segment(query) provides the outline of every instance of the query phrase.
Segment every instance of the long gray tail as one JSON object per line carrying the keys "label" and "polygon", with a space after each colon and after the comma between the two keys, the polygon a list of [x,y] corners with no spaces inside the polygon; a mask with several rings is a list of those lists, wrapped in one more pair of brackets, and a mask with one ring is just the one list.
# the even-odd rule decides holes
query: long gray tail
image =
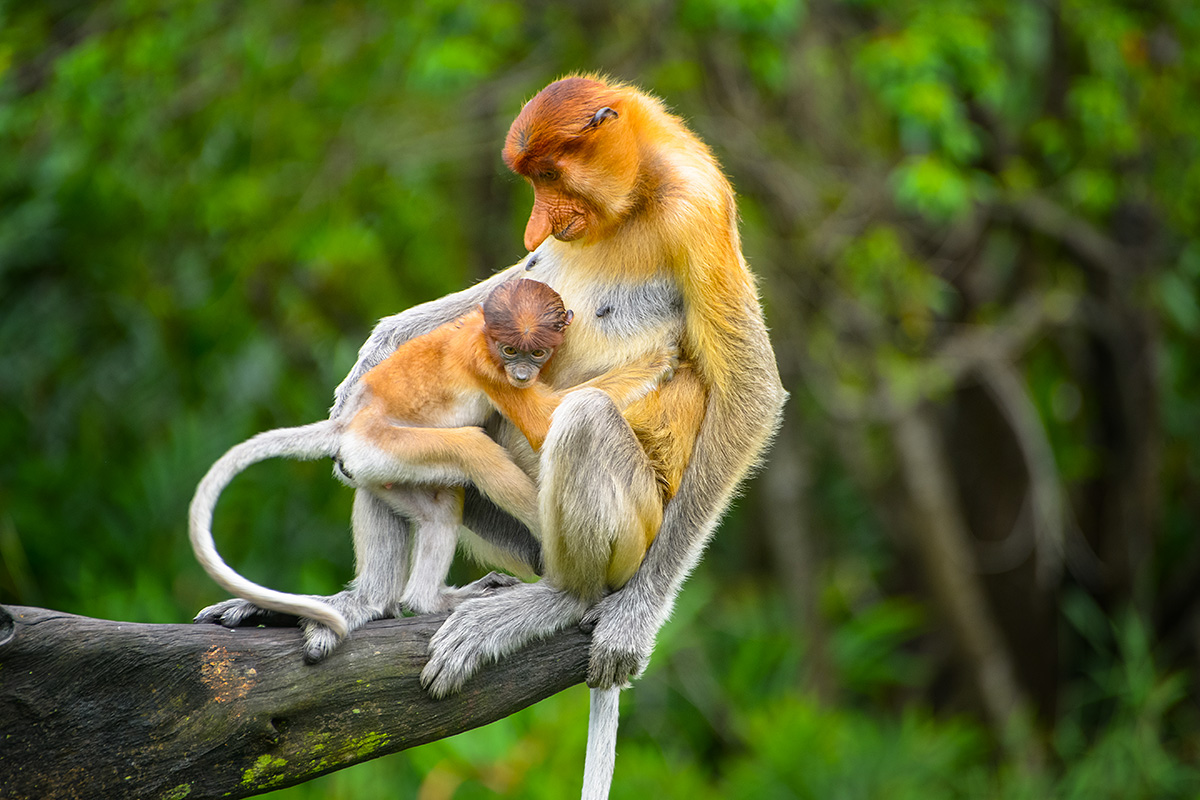
{"label": "long gray tail", "polygon": [[619,720],[619,704],[620,686],[606,689],[590,689],[589,724],[583,783],[582,800],[604,800],[608,798],[615,765],[617,731]]}
{"label": "long gray tail", "polygon": [[329,604],[315,598],[268,589],[243,577],[224,562],[215,547],[211,528],[213,512],[219,495],[235,476],[252,464],[274,457],[288,457],[303,460],[312,460],[336,455],[340,435],[334,422],[326,420],[305,426],[275,429],[260,434],[230,449],[210,469],[199,484],[190,506],[189,517],[189,536],[196,557],[211,577],[227,591],[265,609],[304,617],[328,626],[340,637],[347,635],[348,625],[343,615]]}

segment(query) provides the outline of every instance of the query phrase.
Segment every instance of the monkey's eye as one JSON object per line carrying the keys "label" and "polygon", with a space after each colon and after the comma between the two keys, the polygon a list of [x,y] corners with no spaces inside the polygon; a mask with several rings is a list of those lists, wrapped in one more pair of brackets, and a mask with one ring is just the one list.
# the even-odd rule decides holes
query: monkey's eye
{"label": "monkey's eye", "polygon": [[560,176],[560,172],[556,169],[546,169],[538,172],[536,176],[539,180],[548,182],[557,180]]}
{"label": "monkey's eye", "polygon": [[543,349],[538,349],[531,352],[530,354],[533,358],[538,359],[544,358],[547,354],[547,351]]}
{"label": "monkey's eye", "polygon": [[500,349],[502,354],[508,357],[514,357],[518,355],[519,351],[514,347],[510,345],[503,345]]}

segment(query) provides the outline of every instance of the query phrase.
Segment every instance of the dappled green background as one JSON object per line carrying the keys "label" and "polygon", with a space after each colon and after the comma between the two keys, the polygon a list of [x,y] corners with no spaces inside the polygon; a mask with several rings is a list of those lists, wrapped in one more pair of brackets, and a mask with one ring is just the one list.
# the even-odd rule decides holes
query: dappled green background
{"label": "dappled green background", "polygon": [[[198,477],[229,446],[260,430],[320,419],[375,319],[463,286],[517,260],[531,193],[499,161],[506,125],[536,89],[567,71],[599,70],[659,93],[713,147],[739,191],[745,250],[758,275],[791,405],[771,462],[738,502],[684,591],[646,677],[625,698],[615,798],[1194,797],[1200,790],[1197,689],[1200,602],[1200,369],[1200,9],[1189,1],[719,0],[571,3],[0,2],[0,599],[108,618],[178,623],[221,596],[190,556],[185,510]],[[578,688],[480,731],[366,764],[281,793],[287,797],[560,798],[578,790],[587,702]],[[320,464],[273,464],[253,469],[226,494],[217,522],[220,548],[245,573],[277,588],[330,594],[350,577],[349,495]]]}

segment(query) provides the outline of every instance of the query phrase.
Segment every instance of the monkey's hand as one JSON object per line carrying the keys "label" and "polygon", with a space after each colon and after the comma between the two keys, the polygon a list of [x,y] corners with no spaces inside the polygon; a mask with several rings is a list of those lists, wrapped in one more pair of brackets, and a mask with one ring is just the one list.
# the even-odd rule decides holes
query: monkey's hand
{"label": "monkey's hand", "polygon": [[664,351],[658,360],[660,371],[657,380],[657,385],[660,386],[672,380],[680,367],[681,362],[683,358],[682,351],[678,344],[678,342]]}
{"label": "monkey's hand", "polygon": [[676,345],[656,352],[636,362],[613,369],[576,387],[567,390],[561,395],[586,388],[596,388],[608,395],[619,410],[623,411],[630,405],[640,400],[673,378],[681,363],[681,351]]}
{"label": "monkey's hand", "polygon": [[580,628],[592,635],[587,681],[589,687],[602,689],[628,686],[630,681],[640,676],[648,665],[655,643],[658,627],[652,622],[661,615],[639,608],[642,604],[631,596],[625,596],[625,591],[619,591],[606,597],[587,611],[580,623]]}

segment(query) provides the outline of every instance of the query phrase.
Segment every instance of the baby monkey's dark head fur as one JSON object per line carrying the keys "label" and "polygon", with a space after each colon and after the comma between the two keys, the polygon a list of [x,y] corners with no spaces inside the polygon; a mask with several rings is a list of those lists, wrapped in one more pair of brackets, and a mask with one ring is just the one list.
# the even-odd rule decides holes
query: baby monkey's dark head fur
{"label": "baby monkey's dark head fur", "polygon": [[541,369],[562,342],[565,328],[573,318],[573,312],[566,309],[559,294],[544,283],[527,279],[521,279],[503,284],[495,289],[482,304],[486,333],[491,354],[505,370],[509,382],[515,386],[524,386],[533,382]]}

